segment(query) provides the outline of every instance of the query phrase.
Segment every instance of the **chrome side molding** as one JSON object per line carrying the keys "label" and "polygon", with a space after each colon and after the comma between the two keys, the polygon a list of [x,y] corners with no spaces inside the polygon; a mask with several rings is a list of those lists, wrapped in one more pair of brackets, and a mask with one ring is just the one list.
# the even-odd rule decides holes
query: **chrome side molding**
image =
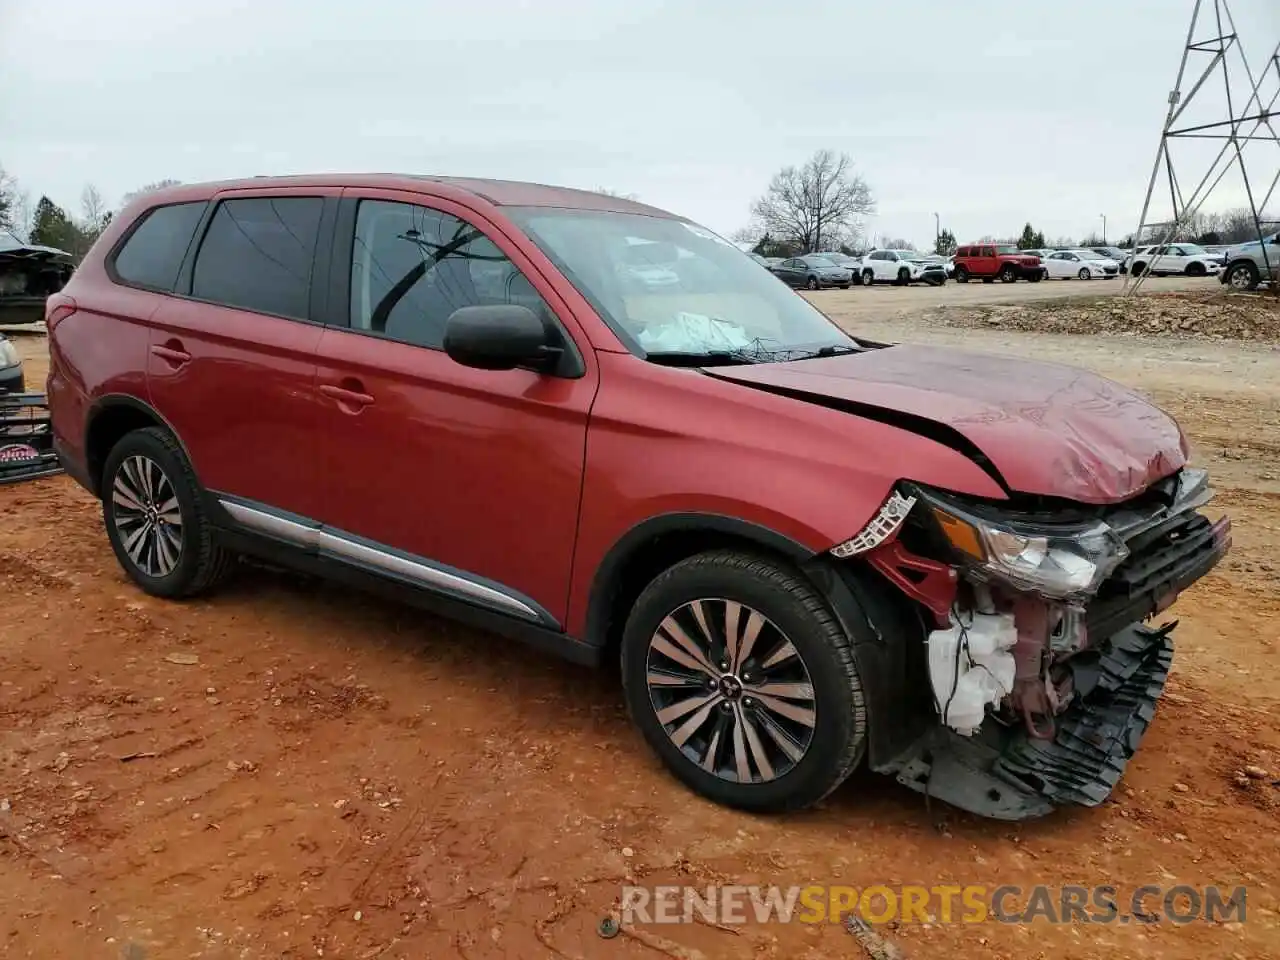
{"label": "chrome side molding", "polygon": [[437,565],[428,560],[372,544],[352,534],[299,518],[292,518],[236,500],[219,498],[218,503],[236,522],[251,530],[354,566],[363,567],[441,593],[504,612],[541,625],[560,627],[545,611],[496,585],[486,583],[463,572]]}

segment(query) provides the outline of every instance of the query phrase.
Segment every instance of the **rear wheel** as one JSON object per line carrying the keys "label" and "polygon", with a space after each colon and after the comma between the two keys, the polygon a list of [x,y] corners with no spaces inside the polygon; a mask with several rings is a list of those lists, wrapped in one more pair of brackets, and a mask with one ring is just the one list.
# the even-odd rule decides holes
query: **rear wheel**
{"label": "rear wheel", "polygon": [[840,285],[841,289],[847,290],[850,289],[851,283],[844,283]]}
{"label": "rear wheel", "polygon": [[1043,270],[1029,274],[1026,276],[1027,282],[1038,283],[1048,275]]}
{"label": "rear wheel", "polygon": [[125,573],[147,593],[166,598],[189,597],[205,591],[217,583],[229,569],[233,558],[213,542],[211,525],[204,509],[194,471],[175,438],[163,428],[150,427],[127,433],[108,454],[102,481],[103,513],[109,541]]}
{"label": "rear wheel", "polygon": [[1254,290],[1261,280],[1260,274],[1255,265],[1247,261],[1232,265],[1228,270],[1227,277],[1227,282],[1230,287],[1237,290]]}
{"label": "rear wheel", "polygon": [[1016,282],[1018,274],[1015,267],[1007,265],[999,271],[998,277],[1002,283],[1011,283]]}
{"label": "rear wheel", "polygon": [[861,681],[853,659],[851,641],[820,594],[802,574],[779,561],[734,550],[719,550],[688,558],[659,575],[642,593],[627,620],[622,647],[622,673],[629,712],[664,763],[686,785],[715,802],[753,811],[796,810],[812,805],[834,790],[855,768],[863,753],[868,722]]}

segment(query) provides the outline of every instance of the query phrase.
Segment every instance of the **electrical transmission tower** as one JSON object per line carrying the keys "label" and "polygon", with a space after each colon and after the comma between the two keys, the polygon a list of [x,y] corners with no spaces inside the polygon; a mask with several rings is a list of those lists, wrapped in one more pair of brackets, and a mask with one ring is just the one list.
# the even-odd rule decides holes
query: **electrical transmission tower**
{"label": "electrical transmission tower", "polygon": [[[1133,239],[1134,249],[1145,243],[1163,244],[1177,239],[1193,222],[1205,200],[1232,169],[1239,169],[1258,241],[1263,235],[1264,216],[1280,181],[1280,111],[1280,41],[1276,44],[1255,80],[1226,0],[1196,0],[1174,88],[1167,99],[1169,104],[1137,230]],[[1176,140],[1222,140],[1220,151],[1188,197],[1183,192],[1170,144]],[[1255,144],[1270,157],[1261,168],[1276,171],[1263,192],[1256,191],[1245,162],[1245,150]],[[1215,90],[1226,96],[1215,109],[1216,120],[1188,125],[1178,123],[1197,96],[1207,102]],[[1170,220],[1149,222],[1147,218],[1163,171],[1173,212]],[[1183,87],[1192,55],[1211,58],[1184,96]],[[1248,83],[1249,96],[1242,101],[1232,86],[1233,61]],[[1151,270],[1150,261],[1140,276],[1125,275],[1125,294],[1134,293]],[[1275,255],[1263,243],[1264,275],[1269,277]]]}

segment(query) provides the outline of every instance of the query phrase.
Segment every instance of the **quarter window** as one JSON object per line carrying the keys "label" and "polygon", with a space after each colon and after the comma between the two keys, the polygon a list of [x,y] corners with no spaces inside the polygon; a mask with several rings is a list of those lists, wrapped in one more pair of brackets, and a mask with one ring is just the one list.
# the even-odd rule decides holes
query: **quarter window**
{"label": "quarter window", "polygon": [[299,319],[308,319],[312,263],[324,199],[313,197],[263,197],[228,200],[220,204],[201,243],[193,269],[191,295],[196,298],[241,309]]}
{"label": "quarter window", "polygon": [[411,204],[377,200],[363,200],[358,209],[351,270],[350,327],[430,349],[442,348],[447,320],[458,308],[478,305],[511,304],[526,306],[545,319],[551,314],[527,278],[480,230],[450,215]]}
{"label": "quarter window", "polygon": [[115,256],[112,265],[115,277],[128,284],[166,292],[173,291],[181,265],[200,219],[207,205],[204,200],[156,207],[144,215],[142,221],[130,234]]}

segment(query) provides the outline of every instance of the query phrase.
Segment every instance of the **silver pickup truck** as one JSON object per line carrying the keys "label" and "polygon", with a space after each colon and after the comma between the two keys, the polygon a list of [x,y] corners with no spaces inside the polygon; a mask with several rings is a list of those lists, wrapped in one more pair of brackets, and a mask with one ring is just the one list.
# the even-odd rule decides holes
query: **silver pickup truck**
{"label": "silver pickup truck", "polygon": [[1257,241],[1252,241],[1230,247],[1223,255],[1225,265],[1218,275],[1222,283],[1239,290],[1253,290],[1267,278],[1273,283],[1280,282],[1280,233],[1276,233]]}

